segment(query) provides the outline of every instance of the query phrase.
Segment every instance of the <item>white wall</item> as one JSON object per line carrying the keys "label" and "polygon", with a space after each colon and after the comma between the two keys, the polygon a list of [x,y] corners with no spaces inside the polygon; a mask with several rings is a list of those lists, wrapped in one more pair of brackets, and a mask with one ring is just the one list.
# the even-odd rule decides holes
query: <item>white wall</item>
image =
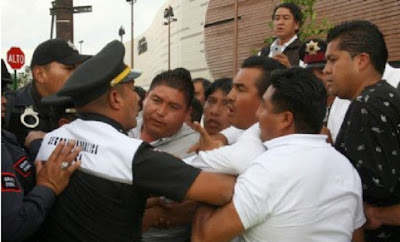
{"label": "white wall", "polygon": [[[183,67],[188,69],[191,73],[193,78],[202,77],[212,79],[211,73],[210,73],[206,62],[204,48],[204,27],[205,17],[208,5],[208,0],[169,0],[163,6],[156,15],[150,28],[143,34],[134,40],[134,68],[143,70],[142,76],[137,79],[137,85],[141,86],[145,88],[149,86],[153,78],[162,71],[168,69],[168,26],[164,25],[164,16],[163,18],[164,9],[170,5],[174,11],[174,16],[178,21],[171,23],[171,69],[178,67]],[[147,51],[138,56],[137,45],[139,40],[145,37],[147,42]],[[131,49],[130,51],[131,41],[124,43],[126,48],[125,63],[130,63]]]}

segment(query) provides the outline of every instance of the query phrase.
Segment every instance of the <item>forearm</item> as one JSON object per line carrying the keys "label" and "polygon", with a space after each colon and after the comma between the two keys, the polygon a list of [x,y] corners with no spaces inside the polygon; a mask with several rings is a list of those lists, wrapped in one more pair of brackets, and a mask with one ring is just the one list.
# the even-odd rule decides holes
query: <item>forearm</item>
{"label": "forearm", "polygon": [[365,228],[361,227],[357,229],[353,232],[352,242],[363,242],[365,241],[364,236],[364,229]]}
{"label": "forearm", "polygon": [[400,226],[400,205],[393,205],[395,206],[379,207],[374,207],[372,208],[374,211],[371,216],[373,216],[373,218],[377,220],[384,225]]}
{"label": "forearm", "polygon": [[222,207],[218,207],[206,205],[201,205],[197,210],[193,221],[192,232],[192,242],[221,241],[230,241],[239,234],[243,233],[244,228],[235,210],[232,202]]}
{"label": "forearm", "polygon": [[[55,201],[55,193],[50,189],[43,186],[36,186],[30,193],[23,198],[23,200],[17,199],[20,201],[20,205],[15,209],[10,211],[9,209],[5,208],[2,212],[2,239],[16,241],[24,240],[31,235],[37,230],[44,220],[46,215]],[[3,203],[7,204],[17,202],[15,194],[6,194],[2,194]]]}
{"label": "forearm", "polygon": [[201,172],[196,179],[186,194],[185,199],[197,201],[215,205],[223,205],[231,201],[233,194],[234,186],[236,181],[236,177],[228,175],[222,174],[213,173]]}

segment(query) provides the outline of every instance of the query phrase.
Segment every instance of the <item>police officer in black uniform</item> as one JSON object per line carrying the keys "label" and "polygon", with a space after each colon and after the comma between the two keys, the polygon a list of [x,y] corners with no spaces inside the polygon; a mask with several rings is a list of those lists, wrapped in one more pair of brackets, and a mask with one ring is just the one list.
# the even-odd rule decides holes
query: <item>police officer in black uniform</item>
{"label": "police officer in black uniform", "polygon": [[39,130],[48,132],[58,127],[52,126],[52,122],[49,115],[52,111],[51,106],[44,105],[40,103],[41,98],[55,93],[60,89],[76,67],[91,56],[85,55],[80,55],[77,50],[71,42],[60,39],[50,39],[40,44],[34,51],[30,67],[32,72],[33,81],[20,90],[7,92],[5,96],[7,100],[7,106],[5,116],[3,122],[3,127],[17,136],[19,143],[23,145],[26,137],[31,130]]}
{"label": "police officer in black uniform", "polygon": [[[36,237],[37,241],[141,241],[141,225],[147,197],[151,194],[167,197],[176,200],[188,199],[221,205],[231,201],[235,179],[231,176],[204,172],[188,165],[173,156],[163,152],[154,151],[150,145],[138,139],[128,137],[126,132],[136,126],[136,118],[138,110],[138,97],[134,89],[134,79],[138,77],[138,73],[133,71],[123,63],[125,48],[121,42],[115,40],[102,49],[99,53],[78,67],[57,95],[59,97],[67,96],[73,99],[77,110],[78,119],[46,134],[36,159],[45,160],[60,140],[76,139],[78,144],[82,144],[82,151],[79,156],[82,161],[82,167],[75,172],[68,187],[58,198]],[[46,100],[54,97],[47,97]]]}
{"label": "police officer in black uniform", "polygon": [[[74,153],[70,153],[75,144],[71,142],[66,148],[62,148],[63,143],[58,147],[44,166],[39,162],[36,170],[33,164],[27,153],[21,146],[14,135],[6,130],[2,129],[1,136],[1,185],[2,211],[1,215],[2,233],[1,237],[2,241],[20,241],[26,239],[38,229],[55,200],[55,196],[59,194],[66,186],[73,171],[78,167],[80,163],[76,163],[70,167],[68,167],[81,149],[77,148]],[[9,81],[3,79],[9,77],[4,73],[8,71],[2,65],[2,89]],[[65,161],[63,170],[60,165]]]}

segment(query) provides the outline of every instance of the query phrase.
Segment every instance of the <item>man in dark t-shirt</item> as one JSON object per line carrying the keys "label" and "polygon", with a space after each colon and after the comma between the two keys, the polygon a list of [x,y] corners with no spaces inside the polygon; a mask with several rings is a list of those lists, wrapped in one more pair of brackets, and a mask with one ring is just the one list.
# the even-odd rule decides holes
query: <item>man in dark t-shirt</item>
{"label": "man in dark t-shirt", "polygon": [[359,173],[362,181],[363,189],[364,210],[367,219],[366,228],[366,241],[400,241],[400,219],[398,215],[400,210],[400,185],[400,94],[382,78],[388,56],[386,45],[382,34],[376,26],[367,21],[352,21],[339,24],[329,31],[327,39],[328,45],[326,53],[327,63],[324,70],[328,80],[328,90],[331,94],[343,99],[349,99],[351,102],[342,125],[335,142],[335,148],[345,155],[352,163]]}

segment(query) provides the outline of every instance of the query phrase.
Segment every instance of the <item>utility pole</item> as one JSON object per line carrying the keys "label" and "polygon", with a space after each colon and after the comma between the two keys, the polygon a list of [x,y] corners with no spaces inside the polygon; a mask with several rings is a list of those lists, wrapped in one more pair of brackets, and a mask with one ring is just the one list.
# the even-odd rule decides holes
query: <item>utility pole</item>
{"label": "utility pole", "polygon": [[134,4],[138,1],[136,0],[125,0],[131,4],[131,68],[134,68]]}
{"label": "utility pole", "polygon": [[170,5],[169,7],[165,9],[164,13],[164,17],[166,21],[165,23],[164,21],[164,25],[168,25],[168,70],[170,70],[170,27],[171,23],[177,21],[176,17],[175,19],[174,16],[173,9]]}
{"label": "utility pole", "polygon": [[54,19],[56,23],[56,38],[60,38],[74,42],[73,14],[77,13],[92,12],[92,6],[81,6],[73,7],[73,0],[56,0],[52,2],[52,8],[50,8],[50,15],[52,16],[51,25],[50,36],[51,40],[53,37]]}

